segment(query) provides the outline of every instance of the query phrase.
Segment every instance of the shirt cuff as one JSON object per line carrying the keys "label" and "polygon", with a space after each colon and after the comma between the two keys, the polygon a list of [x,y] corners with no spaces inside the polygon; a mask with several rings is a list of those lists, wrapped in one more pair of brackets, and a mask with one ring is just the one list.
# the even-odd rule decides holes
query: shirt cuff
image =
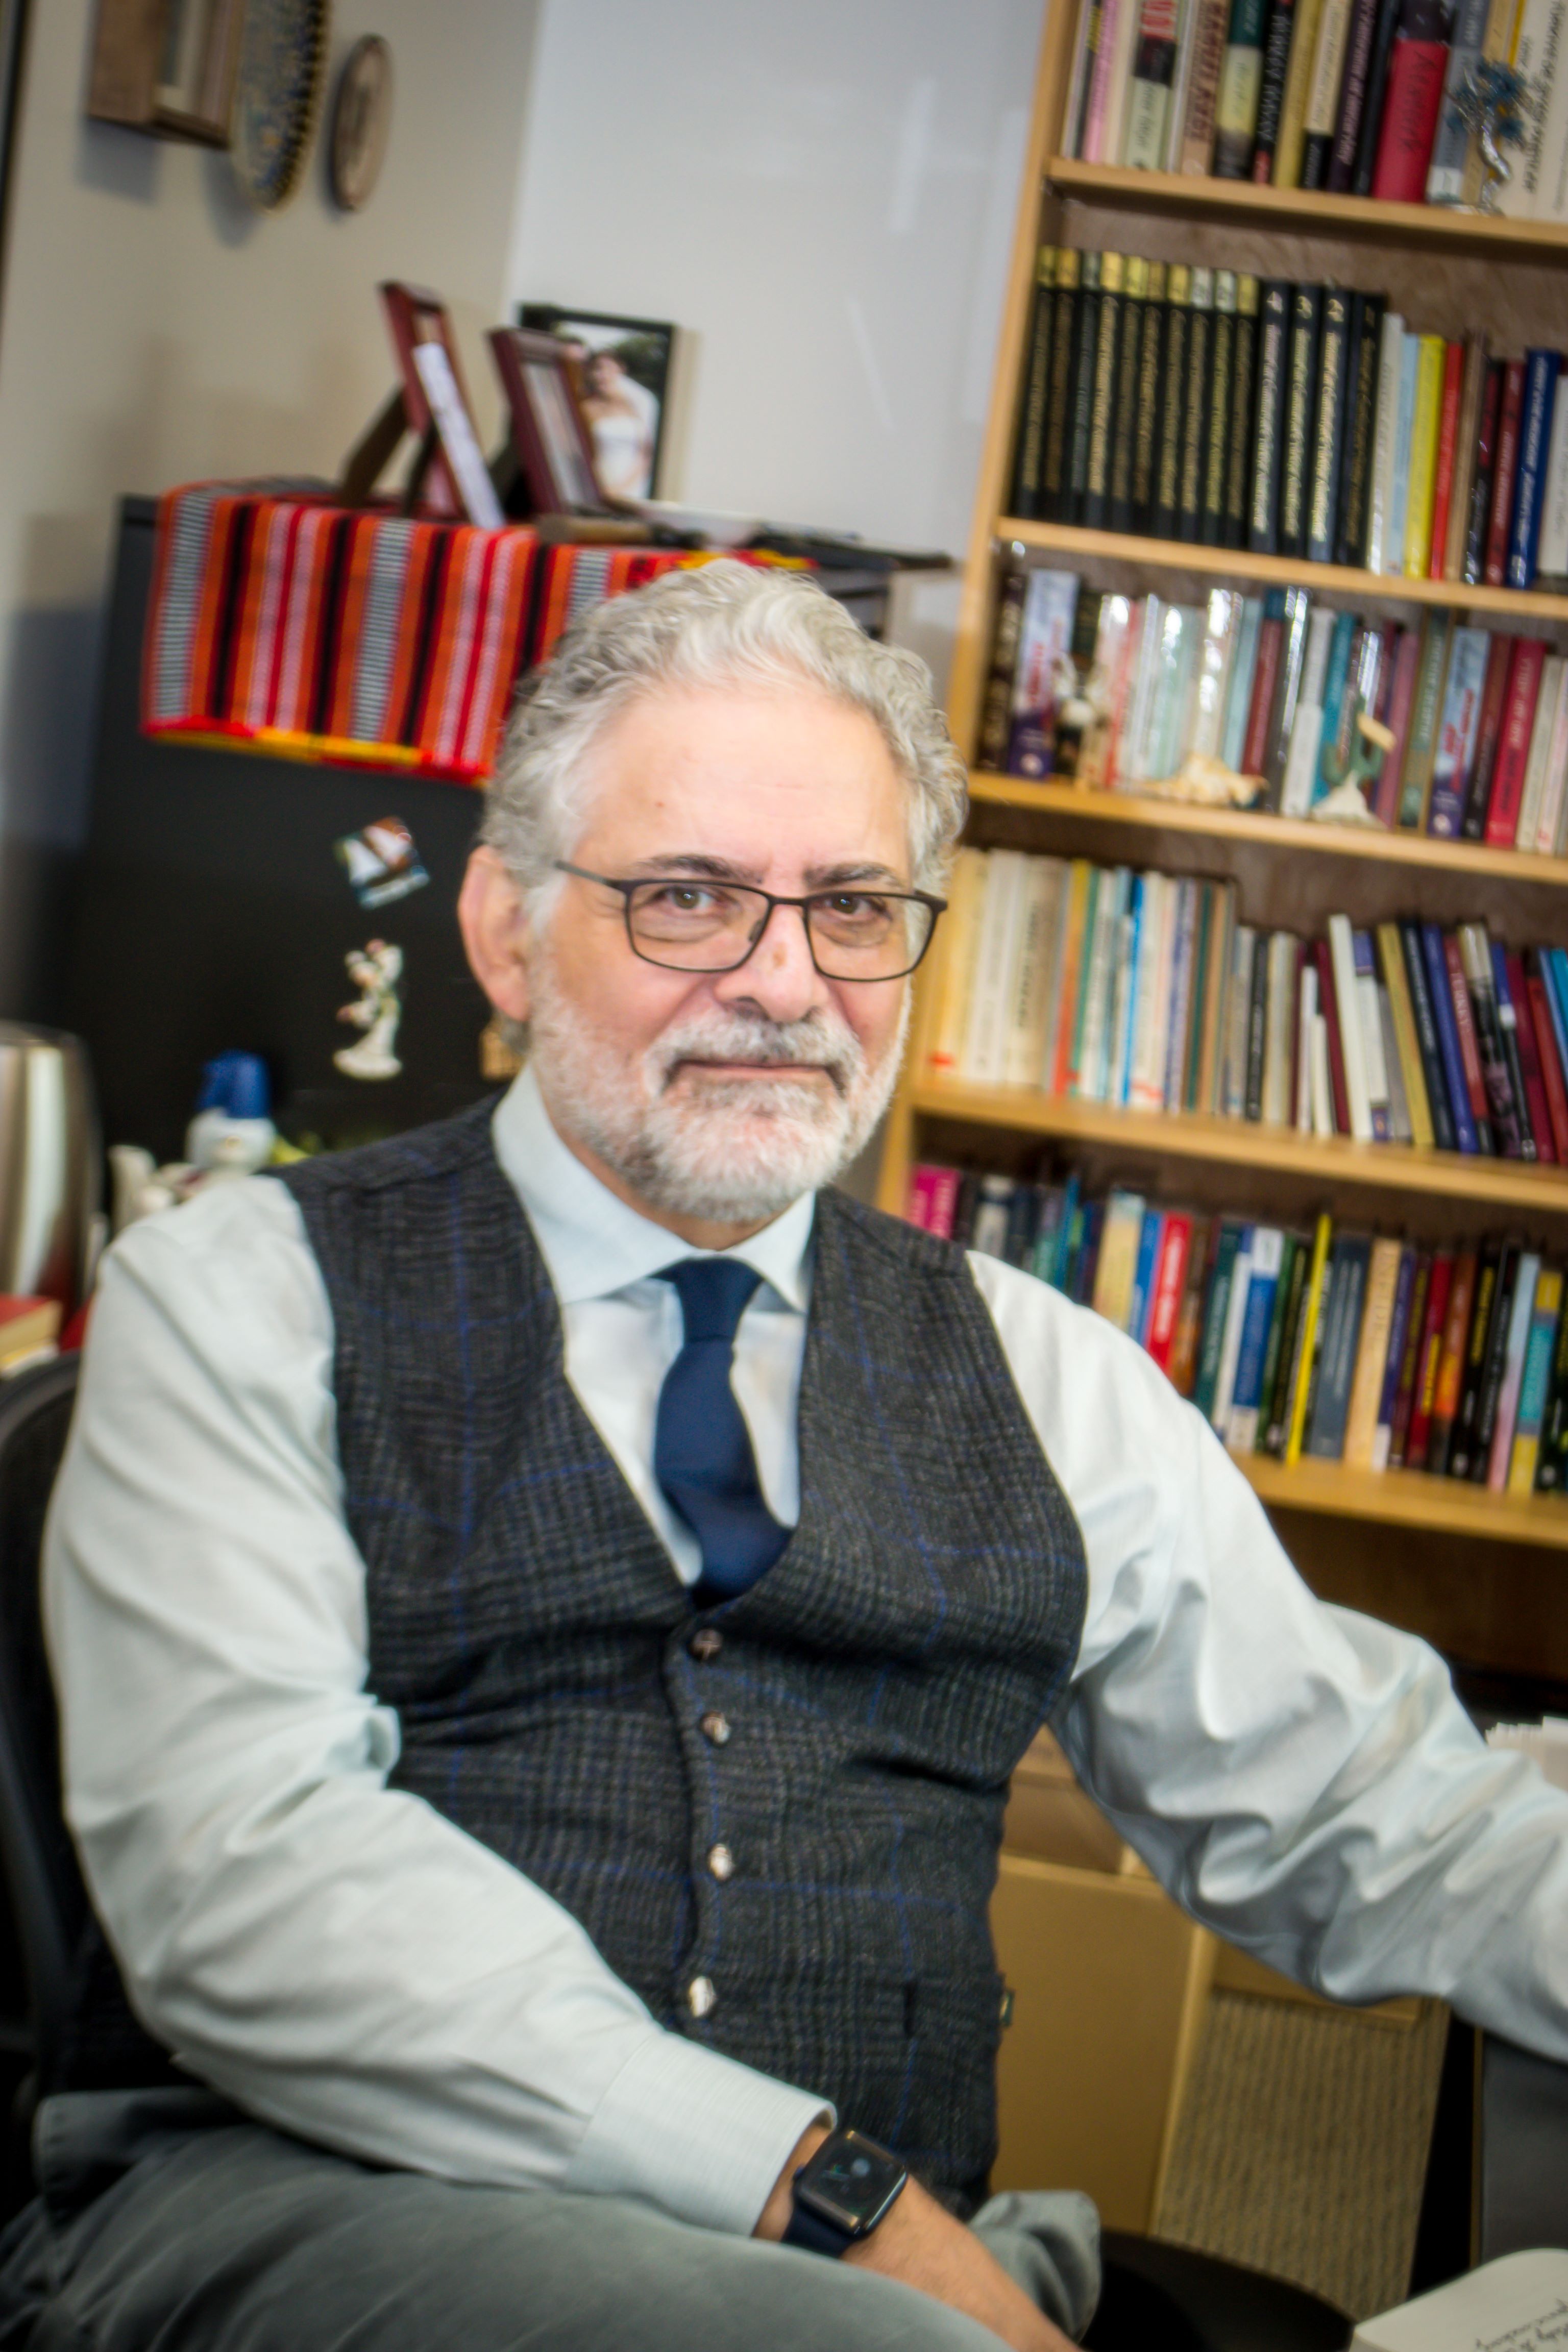
{"label": "shirt cuff", "polygon": [[795,2146],[814,2122],[837,2120],[831,2105],[671,2032],[660,2032],[643,2043],[622,2069],[600,2103],[561,2184],[569,2191],[636,2197],[698,2227],[749,2236]]}

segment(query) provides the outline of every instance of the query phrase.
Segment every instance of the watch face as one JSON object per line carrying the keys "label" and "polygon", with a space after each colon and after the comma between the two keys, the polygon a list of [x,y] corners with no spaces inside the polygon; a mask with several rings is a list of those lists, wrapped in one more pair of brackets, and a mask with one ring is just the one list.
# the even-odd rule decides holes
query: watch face
{"label": "watch face", "polygon": [[879,2221],[904,2184],[907,2169],[898,2158],[862,2134],[848,2130],[835,2133],[802,2171],[796,2186],[815,2208],[846,2230],[857,2233],[868,2230]]}

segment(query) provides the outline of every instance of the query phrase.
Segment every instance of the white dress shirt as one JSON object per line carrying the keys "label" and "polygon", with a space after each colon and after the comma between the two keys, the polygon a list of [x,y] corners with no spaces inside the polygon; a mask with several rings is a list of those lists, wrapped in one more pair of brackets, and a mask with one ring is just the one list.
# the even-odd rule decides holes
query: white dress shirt
{"label": "white dress shirt", "polygon": [[[342,2151],[457,2179],[630,2194],[698,2224],[746,2232],[820,2100],[659,2027],[559,1904],[424,1801],[388,1787],[399,1723],[368,1688],[364,1567],[344,1522],[335,1444],[331,1308],[293,1200],[277,1182],[254,1179],[133,1227],[105,1260],[72,1435],[46,1543],[46,1618],[61,1698],[68,1803],[90,1887],[139,2011],[187,2067],[265,2120]],[[1089,1577],[1082,1647],[1057,1727],[1084,1783],[1180,1903],[1249,1951],[1341,2000],[1433,1992],[1517,2040],[1568,2060],[1568,1804],[1522,1757],[1485,1748],[1426,1645],[1373,1620],[1317,1603],[1291,1570],[1252,1491],[1205,1424],[1133,1342],[1030,1276],[980,1255],[969,1261],[1029,1417],[1081,1528]],[[678,1300],[656,1270],[695,1252],[611,1196],[562,1144],[526,1072],[496,1113],[497,1154],[527,1213],[562,1305],[567,1378],[688,1582],[700,1560],[651,1471],[656,1397],[682,1338]],[[796,1404],[810,1289],[810,1198],[733,1252],[764,1277],[739,1325],[733,1380],[770,1507],[783,1523],[798,1517]]]}

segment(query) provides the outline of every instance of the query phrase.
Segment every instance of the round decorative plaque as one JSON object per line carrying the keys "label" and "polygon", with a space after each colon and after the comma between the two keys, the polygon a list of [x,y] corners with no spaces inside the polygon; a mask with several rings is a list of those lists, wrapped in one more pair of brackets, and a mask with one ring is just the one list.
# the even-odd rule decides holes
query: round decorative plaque
{"label": "round decorative plaque", "polygon": [[297,189],[313,137],[320,110],[331,24],[331,0],[247,0],[233,110],[231,149],[234,167],[243,195],[259,211],[272,211],[285,204]]}
{"label": "round decorative plaque", "polygon": [[363,206],[374,191],[383,167],[389,137],[394,86],[392,51],[383,37],[367,35],[357,41],[349,53],[339,79],[332,110],[329,142],[329,175],[332,194],[342,210],[356,211]]}

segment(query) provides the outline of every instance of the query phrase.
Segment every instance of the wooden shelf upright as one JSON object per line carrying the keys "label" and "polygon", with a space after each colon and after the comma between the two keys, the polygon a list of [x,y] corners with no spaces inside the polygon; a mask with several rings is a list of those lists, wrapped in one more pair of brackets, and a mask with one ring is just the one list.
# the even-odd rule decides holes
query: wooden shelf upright
{"label": "wooden shelf upright", "polygon": [[[1415,327],[1453,336],[1480,326],[1503,348],[1568,343],[1568,228],[1425,207],[1082,163],[1058,153],[1076,26],[1075,0],[1047,5],[948,703],[954,740],[973,758],[1003,563],[1033,555],[1082,574],[1087,591],[1204,594],[1211,584],[1300,584],[1331,602],[1400,613],[1443,605],[1568,646],[1568,596],[1414,580],[1012,518],[1005,508],[1038,246],[1052,243],[1382,291]],[[924,1026],[940,990],[942,932],[920,989],[910,1057],[890,1115],[879,1190],[883,1207],[903,1213],[911,1167],[923,1157],[1026,1169],[1044,1149],[1098,1184],[1132,1178],[1160,1197],[1296,1223],[1316,1213],[1433,1240],[1508,1231],[1568,1256],[1568,1170],[1312,1139],[1246,1122],[1125,1111],[1033,1091],[935,1083],[926,1075]],[[1568,860],[1424,836],[1339,831],[1308,822],[979,772],[971,779],[972,841],[1236,879],[1244,920],[1320,934],[1328,913],[1344,909],[1360,925],[1410,913],[1447,923],[1478,914],[1510,946],[1568,937]],[[1518,1499],[1413,1472],[1373,1475],[1316,1461],[1292,1469],[1258,1457],[1241,1465],[1301,1570],[1323,1595],[1404,1622],[1469,1663],[1568,1679],[1568,1504],[1549,1496]]]}

